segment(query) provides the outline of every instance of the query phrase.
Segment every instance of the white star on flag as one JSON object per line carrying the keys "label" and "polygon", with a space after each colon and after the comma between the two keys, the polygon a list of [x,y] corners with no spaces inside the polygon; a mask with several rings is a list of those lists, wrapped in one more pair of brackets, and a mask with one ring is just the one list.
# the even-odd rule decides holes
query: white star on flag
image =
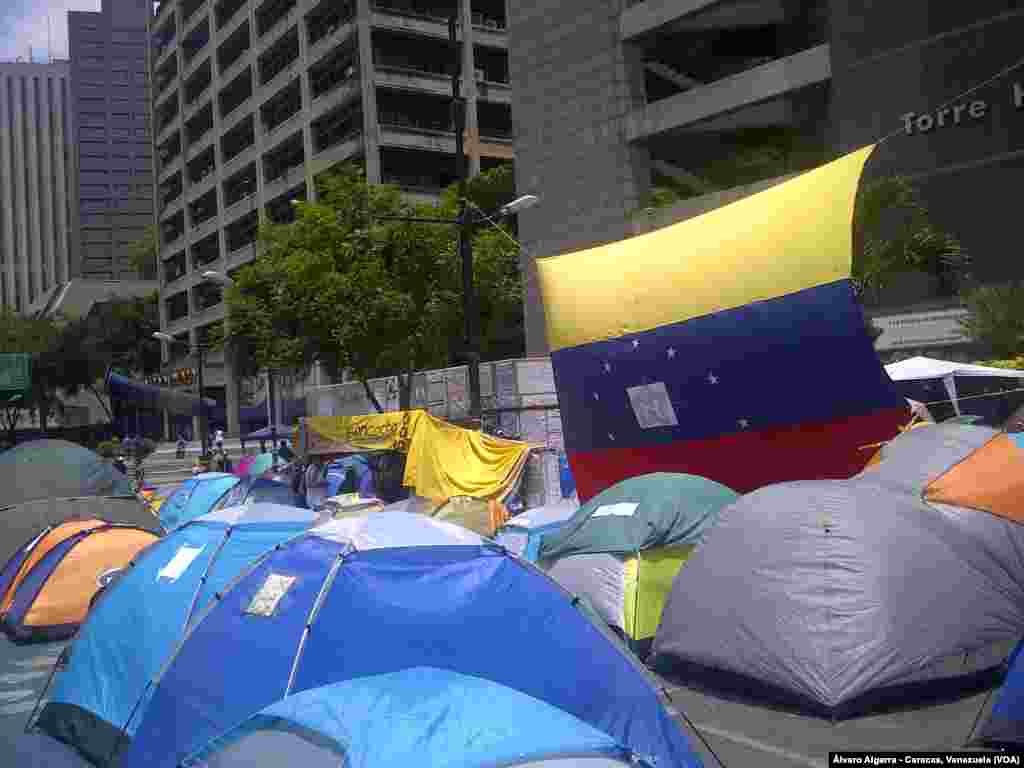
{"label": "white star on flag", "polygon": [[596,400],[598,400],[600,399],[599,394],[600,393],[594,392],[593,394],[593,398]]}
{"label": "white star on flag", "polygon": [[746,429],[749,425],[749,421],[746,419],[741,419],[737,422],[741,428]]}
{"label": "white star on flag", "polygon": [[608,436],[611,441],[615,441],[615,437],[613,433],[608,433]]}
{"label": "white star on flag", "polygon": [[675,348],[669,347],[667,350],[667,358],[672,359],[676,356],[676,352]]}
{"label": "white star on flag", "polygon": [[637,349],[639,346],[639,341],[634,339],[632,342],[632,345],[634,349]]}
{"label": "white star on flag", "polygon": [[611,365],[609,362],[605,362],[603,365],[605,371],[607,372],[611,372]]}
{"label": "white star on flag", "polygon": [[711,372],[708,376],[707,378],[710,384],[714,385],[718,383],[719,379]]}

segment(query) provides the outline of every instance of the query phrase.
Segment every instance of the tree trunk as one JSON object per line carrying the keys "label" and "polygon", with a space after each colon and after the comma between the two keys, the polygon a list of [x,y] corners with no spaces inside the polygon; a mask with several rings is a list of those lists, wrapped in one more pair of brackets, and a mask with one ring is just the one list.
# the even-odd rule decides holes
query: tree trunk
{"label": "tree trunk", "polygon": [[412,395],[415,365],[411,364],[405,375],[399,374],[397,378],[399,387],[399,411],[409,411],[412,407]]}
{"label": "tree trunk", "polygon": [[364,387],[367,398],[375,408],[377,413],[383,413],[384,410],[370,386],[367,379],[361,378],[360,380]]}

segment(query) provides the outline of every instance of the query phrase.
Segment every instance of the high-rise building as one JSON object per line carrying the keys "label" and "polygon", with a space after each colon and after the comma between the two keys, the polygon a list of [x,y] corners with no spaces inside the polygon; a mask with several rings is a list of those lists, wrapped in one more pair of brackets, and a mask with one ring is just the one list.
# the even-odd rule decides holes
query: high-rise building
{"label": "high-rise building", "polygon": [[103,0],[100,12],[68,12],[68,25],[78,157],[77,202],[80,219],[80,239],[76,277],[113,280],[133,279],[139,276],[129,262],[130,249],[144,237],[153,220],[153,169],[148,76],[146,57],[149,0]]}
{"label": "high-rise building", "polygon": [[[959,238],[973,260],[974,277],[985,281],[1024,277],[1020,259],[1006,258],[1015,240],[1017,185],[1024,134],[1024,70],[985,82],[1018,61],[1024,9],[1006,0],[947,3],[928,0],[854,4],[825,0],[590,0],[570,4],[559,0],[524,0],[510,5],[510,63],[515,104],[517,186],[537,192],[545,202],[518,217],[527,273],[527,353],[545,353],[544,321],[532,259],[602,244],[692,217],[769,186],[857,147],[889,137],[872,156],[865,178],[902,175],[916,184],[936,226]],[[890,318],[878,349],[904,350],[946,346],[961,339],[959,299],[935,276],[910,274],[894,282],[869,312]],[[681,202],[651,217],[643,212],[649,194],[657,188],[673,189]]]}
{"label": "high-rise building", "polygon": [[[160,249],[161,315],[164,331],[193,344],[204,340],[211,326],[225,318],[220,288],[199,279],[205,269],[229,274],[254,257],[256,233],[260,220],[287,221],[293,214],[292,199],[315,199],[317,177],[343,161],[362,160],[369,182],[398,184],[410,195],[435,196],[455,179],[455,145],[450,98],[452,73],[457,56],[464,74],[460,93],[466,98],[466,153],[471,174],[511,158],[511,95],[508,77],[505,0],[298,0],[162,0],[150,21]],[[206,380],[212,395],[226,397],[231,432],[237,388],[220,353],[210,354]],[[450,44],[448,19],[458,6],[457,45]]]}
{"label": "high-rise building", "polygon": [[22,312],[58,283],[68,280],[72,272],[77,213],[74,209],[73,111],[71,103],[70,70],[66,60],[45,64],[23,63],[0,63],[0,305]]}

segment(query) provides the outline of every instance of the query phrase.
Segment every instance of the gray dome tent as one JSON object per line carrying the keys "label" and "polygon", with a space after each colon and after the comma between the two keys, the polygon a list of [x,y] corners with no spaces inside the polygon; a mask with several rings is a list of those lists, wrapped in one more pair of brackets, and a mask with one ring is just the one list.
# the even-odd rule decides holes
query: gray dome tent
{"label": "gray dome tent", "polygon": [[704,686],[831,717],[842,717],[989,686],[1000,676],[1000,667],[1024,628],[1024,527],[987,512],[924,503],[917,497],[870,483],[866,476],[854,481],[808,481],[772,485],[747,495],[728,508],[672,588],[654,644],[652,663],[657,670],[691,685]]}
{"label": "gray dome tent", "polygon": [[0,454],[0,505],[14,505],[38,499],[83,496],[134,496],[131,480],[96,453],[80,445],[66,441],[45,439],[27,442]]}

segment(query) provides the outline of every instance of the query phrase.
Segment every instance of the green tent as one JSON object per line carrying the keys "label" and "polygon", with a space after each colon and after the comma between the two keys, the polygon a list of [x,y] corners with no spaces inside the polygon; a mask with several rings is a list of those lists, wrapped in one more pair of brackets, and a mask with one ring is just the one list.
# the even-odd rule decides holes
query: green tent
{"label": "green tent", "polygon": [[686,474],[656,473],[630,478],[610,487],[580,507],[564,527],[542,540],[538,564],[563,587],[574,594],[622,636],[628,646],[642,656],[649,650],[661,619],[661,613],[679,571],[725,507],[740,498],[733,490],[705,478]]}
{"label": "green tent", "polygon": [[580,507],[562,530],[545,539],[539,554],[540,559],[552,559],[578,554],[611,553],[633,553],[657,547],[696,544],[716,521],[720,510],[738,498],[738,494],[723,485],[699,476],[674,473],[653,473],[627,479],[605,490]]}

